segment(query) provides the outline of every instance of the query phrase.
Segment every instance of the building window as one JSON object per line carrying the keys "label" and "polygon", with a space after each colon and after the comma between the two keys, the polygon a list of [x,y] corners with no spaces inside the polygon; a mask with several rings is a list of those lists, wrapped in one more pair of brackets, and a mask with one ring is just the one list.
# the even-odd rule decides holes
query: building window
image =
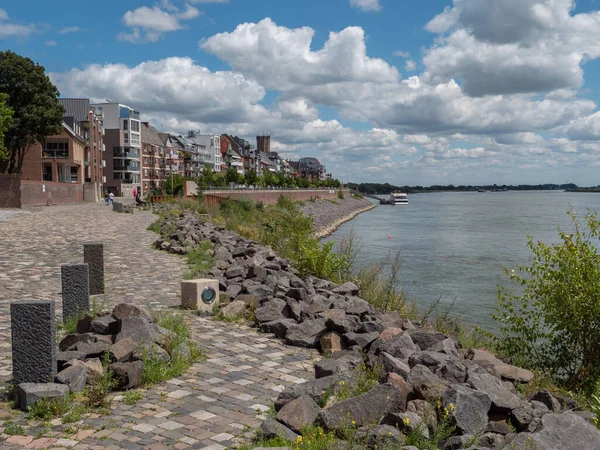
{"label": "building window", "polygon": [[78,167],[76,166],[71,166],[70,171],[70,181],[73,182],[77,182],[78,180]]}
{"label": "building window", "polygon": [[47,158],[69,158],[68,146],[68,142],[46,142],[44,148],[42,152],[42,157]]}
{"label": "building window", "polygon": [[128,130],[128,120],[124,120],[123,123],[123,130]]}
{"label": "building window", "polygon": [[52,164],[50,163],[43,163],[42,168],[42,175],[43,181],[52,181]]}
{"label": "building window", "polygon": [[131,131],[135,132],[139,132],[140,130],[140,122],[133,120],[131,120]]}

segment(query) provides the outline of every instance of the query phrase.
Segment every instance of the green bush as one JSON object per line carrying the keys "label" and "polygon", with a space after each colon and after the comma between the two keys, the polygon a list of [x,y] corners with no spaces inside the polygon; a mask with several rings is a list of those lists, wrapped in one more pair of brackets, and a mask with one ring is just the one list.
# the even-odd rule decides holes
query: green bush
{"label": "green bush", "polygon": [[339,190],[337,194],[337,196],[338,198],[343,200],[344,198],[344,194],[342,190]]}
{"label": "green bush", "polygon": [[349,262],[344,256],[337,253],[333,250],[334,242],[330,241],[323,244],[319,243],[318,239],[312,238],[307,238],[300,246],[297,263],[297,268],[302,278],[311,275],[320,278],[329,279],[335,282],[340,282],[340,273],[346,273]]}
{"label": "green bush", "polygon": [[212,268],[214,257],[208,252],[214,247],[210,241],[204,240],[195,248],[188,252],[186,256],[188,264],[190,268],[188,272],[184,275],[184,279],[194,279],[200,274],[207,272]]}
{"label": "green bush", "polygon": [[589,210],[584,217],[586,225],[584,230],[573,211],[567,212],[573,223],[574,232],[568,233],[559,229],[560,242],[550,245],[534,241],[532,237],[528,237],[528,245],[534,256],[531,265],[518,268],[519,272],[506,272],[510,279],[519,285],[519,293],[508,292],[499,287],[499,307],[494,317],[500,324],[501,335],[497,340],[497,347],[515,362],[543,372],[561,381],[569,388],[591,392],[600,380],[600,284],[600,256],[596,247],[600,234],[600,223],[595,212]]}
{"label": "green bush", "polygon": [[241,198],[236,201],[237,208],[238,207],[241,209],[246,212],[250,212],[254,210],[256,206],[252,200],[245,198]]}

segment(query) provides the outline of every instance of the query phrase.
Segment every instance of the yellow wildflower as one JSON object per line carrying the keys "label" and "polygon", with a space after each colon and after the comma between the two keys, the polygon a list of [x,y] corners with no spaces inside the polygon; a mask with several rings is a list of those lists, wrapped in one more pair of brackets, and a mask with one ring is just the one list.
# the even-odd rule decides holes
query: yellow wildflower
{"label": "yellow wildflower", "polygon": [[453,403],[450,403],[449,406],[449,410],[452,411],[454,410],[454,406]]}
{"label": "yellow wildflower", "polygon": [[302,436],[298,436],[296,442],[298,443],[302,442]]}
{"label": "yellow wildflower", "polygon": [[354,420],[352,420],[352,425],[356,425],[356,421]]}
{"label": "yellow wildflower", "polygon": [[409,418],[407,417],[403,419],[403,423],[406,425],[408,425],[410,422]]}
{"label": "yellow wildflower", "polygon": [[346,383],[343,381],[341,381],[339,382],[340,386],[342,386]]}

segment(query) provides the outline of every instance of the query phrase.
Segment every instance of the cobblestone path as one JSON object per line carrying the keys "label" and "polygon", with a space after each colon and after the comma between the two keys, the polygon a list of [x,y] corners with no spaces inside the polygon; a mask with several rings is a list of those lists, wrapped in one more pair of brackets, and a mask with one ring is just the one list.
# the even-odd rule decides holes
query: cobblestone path
{"label": "cobblestone path", "polygon": [[[228,449],[250,435],[264,417],[264,413],[280,391],[287,386],[313,377],[312,365],[319,353],[282,345],[278,340],[247,327],[227,324],[196,316],[192,323],[195,341],[208,355],[208,359],[196,364],[183,376],[139,391],[143,397],[134,405],[125,404],[123,395],[114,395],[109,415],[93,415],[73,424],[62,424],[61,418],[48,423],[29,421],[26,415],[14,410],[0,409],[0,448],[147,449]],[[109,305],[125,302],[146,305],[178,305],[181,277],[187,266],[183,259],[150,248],[157,235],[145,229],[156,218],[149,211],[118,215],[102,204],[82,204],[34,209],[31,213],[9,214],[0,217],[0,377],[5,381],[11,379],[9,306],[11,301],[23,299],[56,299],[57,317],[60,317],[60,265],[83,261],[83,244],[87,242],[104,242],[107,300]],[[18,430],[20,434],[6,435],[6,428]]]}

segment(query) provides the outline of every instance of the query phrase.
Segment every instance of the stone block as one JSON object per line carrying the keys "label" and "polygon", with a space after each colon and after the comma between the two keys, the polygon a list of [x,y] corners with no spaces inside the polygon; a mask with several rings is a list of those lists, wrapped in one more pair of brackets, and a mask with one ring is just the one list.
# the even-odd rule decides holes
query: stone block
{"label": "stone block", "polygon": [[[193,280],[186,280],[181,282],[181,308],[197,310],[204,312],[212,312],[214,306],[219,304],[219,281],[212,279],[197,279]],[[209,300],[209,294],[212,294],[212,298]]]}
{"label": "stone block", "polygon": [[84,244],[84,263],[88,264],[89,276],[89,294],[92,295],[104,294],[104,260],[103,243],[90,243],[88,244]]}
{"label": "stone block", "polygon": [[89,293],[89,269],[88,264],[61,265],[62,300],[63,316],[63,321],[66,321],[69,317],[74,316],[80,317],[84,313],[88,313],[90,308]]}
{"label": "stone block", "polygon": [[27,411],[29,407],[33,405],[40,400],[45,398],[50,399],[58,399],[66,397],[70,391],[68,385],[62,384],[47,382],[49,383],[21,383],[17,385],[17,391],[20,407],[23,411]]}
{"label": "stone block", "polygon": [[129,338],[124,338],[114,344],[110,348],[110,354],[113,359],[117,362],[126,362],[130,360],[134,351],[138,345],[133,339]]}
{"label": "stone block", "polygon": [[140,385],[142,381],[143,365],[143,361],[134,361],[132,362],[114,363],[109,366],[113,373],[115,379],[116,379],[119,389],[125,390],[134,388]]}
{"label": "stone block", "polygon": [[85,388],[87,378],[86,369],[81,366],[71,366],[58,373],[56,377],[56,381],[69,387],[71,392],[82,392]]}
{"label": "stone block", "polygon": [[53,381],[56,374],[56,337],[55,306],[54,301],[38,300],[12,302],[10,306],[13,376],[14,386],[23,383],[47,383]]}

